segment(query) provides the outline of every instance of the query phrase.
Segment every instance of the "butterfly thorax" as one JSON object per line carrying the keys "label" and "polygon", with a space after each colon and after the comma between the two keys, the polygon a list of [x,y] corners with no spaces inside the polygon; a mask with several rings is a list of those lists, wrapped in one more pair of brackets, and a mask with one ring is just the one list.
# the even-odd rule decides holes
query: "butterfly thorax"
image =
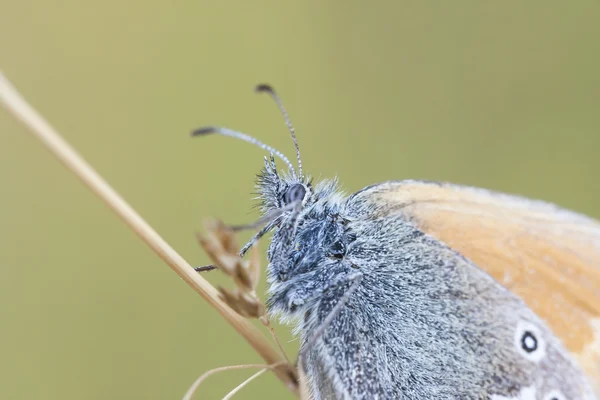
{"label": "butterfly thorax", "polygon": [[302,314],[313,300],[317,299],[324,290],[340,281],[345,279],[355,271],[352,265],[342,261],[355,236],[347,228],[349,221],[341,215],[344,196],[333,190],[336,182],[325,182],[315,187],[312,202],[299,212],[286,214],[279,225],[275,229],[268,253],[269,265],[267,269],[269,288],[269,297],[267,303],[270,312],[280,314],[282,318],[288,319]]}

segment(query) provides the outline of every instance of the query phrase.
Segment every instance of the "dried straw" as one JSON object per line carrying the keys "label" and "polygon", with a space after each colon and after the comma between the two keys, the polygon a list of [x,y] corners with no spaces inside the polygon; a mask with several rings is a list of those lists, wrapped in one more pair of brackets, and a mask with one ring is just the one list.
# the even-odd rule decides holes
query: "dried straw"
{"label": "dried straw", "polygon": [[27,126],[35,138],[39,139],[57,158],[120,217],[141,239],[191,287],[199,294],[225,318],[237,332],[241,334],[265,361],[267,365],[278,364],[275,372],[281,381],[296,395],[298,390],[296,372],[282,358],[265,337],[250,321],[240,316],[221,299],[217,290],[204,279],[165,241],[60,135],[44,118],[31,107],[4,75],[0,71],[0,101],[13,115]]}

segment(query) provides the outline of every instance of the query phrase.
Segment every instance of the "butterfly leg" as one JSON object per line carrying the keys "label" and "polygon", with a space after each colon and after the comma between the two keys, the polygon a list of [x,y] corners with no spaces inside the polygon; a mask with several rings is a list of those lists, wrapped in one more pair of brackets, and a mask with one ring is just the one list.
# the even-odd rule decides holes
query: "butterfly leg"
{"label": "butterfly leg", "polygon": [[308,352],[325,331],[346,304],[351,295],[358,287],[362,278],[362,274],[354,274],[347,281],[339,282],[338,285],[348,284],[350,285],[336,304],[312,335],[306,342],[301,351],[298,357],[298,361]]}
{"label": "butterfly leg", "polygon": [[240,249],[239,255],[240,257],[244,257],[248,250],[268,232],[272,229],[275,224],[275,220],[273,222],[266,225],[251,238],[246,245],[245,244],[241,250]]}

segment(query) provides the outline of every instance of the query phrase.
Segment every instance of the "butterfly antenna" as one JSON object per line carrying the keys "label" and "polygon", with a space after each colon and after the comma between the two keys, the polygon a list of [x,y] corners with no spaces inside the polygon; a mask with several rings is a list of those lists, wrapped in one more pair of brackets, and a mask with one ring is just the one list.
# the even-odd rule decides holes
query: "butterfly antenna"
{"label": "butterfly antenna", "polygon": [[[285,155],[272,147],[261,142],[253,137],[243,133],[226,128],[209,126],[210,127],[202,127],[191,132],[191,136],[201,136],[211,134],[217,134],[237,138],[255,145],[279,157],[289,168],[292,174],[296,176],[295,170],[292,164]],[[301,169],[300,174],[301,176]]]}
{"label": "butterfly antenna", "polygon": [[288,114],[281,100],[275,91],[270,85],[266,84],[260,84],[256,86],[255,91],[259,93],[268,93],[275,102],[284,118],[285,122],[292,137],[294,144],[296,152],[298,165],[298,170],[300,179],[303,179],[303,175],[302,164],[298,142],[296,137],[294,129]]}

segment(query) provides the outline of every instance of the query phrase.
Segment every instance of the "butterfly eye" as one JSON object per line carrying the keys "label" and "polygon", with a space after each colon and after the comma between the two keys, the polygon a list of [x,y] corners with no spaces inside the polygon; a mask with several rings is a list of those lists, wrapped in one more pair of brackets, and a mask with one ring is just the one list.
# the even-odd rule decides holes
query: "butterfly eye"
{"label": "butterfly eye", "polygon": [[523,321],[518,324],[515,339],[515,343],[520,353],[526,358],[534,362],[539,362],[545,355],[545,343],[542,335],[538,329],[533,324]]}
{"label": "butterfly eye", "polygon": [[286,205],[290,204],[294,202],[300,202],[303,200],[306,193],[306,190],[302,184],[295,184],[288,188],[283,197],[284,204]]}

